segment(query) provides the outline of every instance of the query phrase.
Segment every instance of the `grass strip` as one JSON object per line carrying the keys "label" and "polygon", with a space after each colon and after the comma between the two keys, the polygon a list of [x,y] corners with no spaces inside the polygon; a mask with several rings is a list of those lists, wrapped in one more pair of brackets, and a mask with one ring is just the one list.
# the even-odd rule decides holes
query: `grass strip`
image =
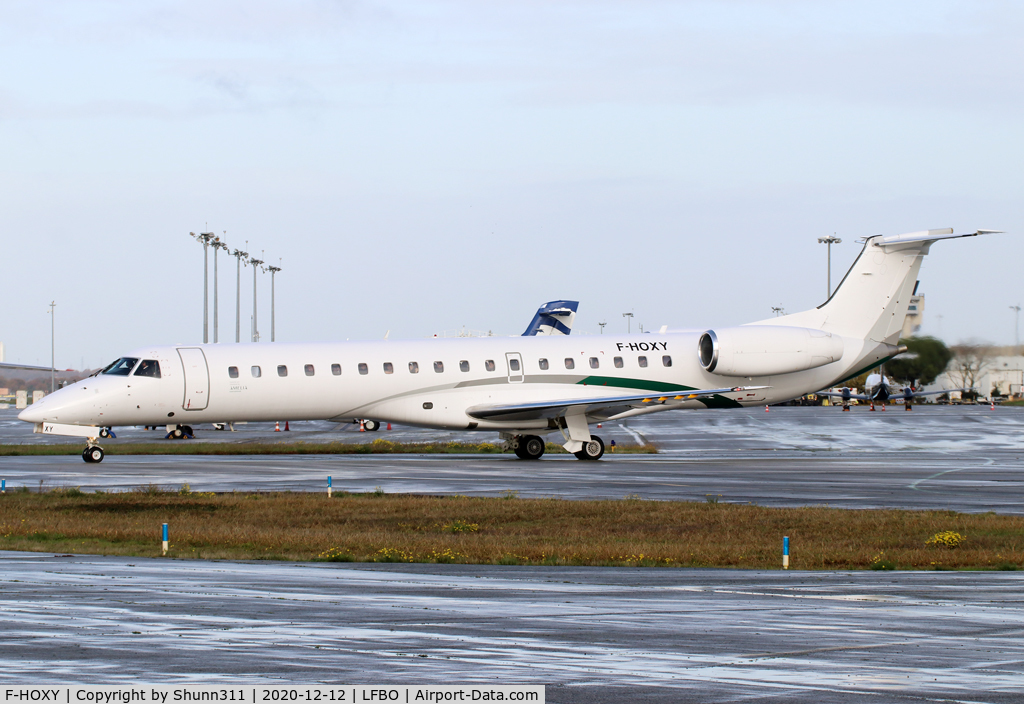
{"label": "grass strip", "polygon": [[[336,441],[320,443],[296,441],[282,442],[199,442],[191,440],[152,442],[119,442],[115,440],[102,441],[103,450],[109,455],[274,455],[411,454],[499,454],[503,452],[500,444],[494,443],[439,442],[435,443],[405,443],[379,438],[369,443],[347,443]],[[0,445],[0,456],[51,456],[80,455],[84,447],[84,442],[79,444],[65,443],[49,445],[10,444]],[[658,450],[653,444],[641,445],[622,445],[615,448],[616,454],[655,454]],[[546,452],[552,454],[566,454],[565,448],[553,443],[546,443]]]}
{"label": "grass strip", "polygon": [[34,493],[23,487],[0,496],[0,549],[154,557],[160,555],[160,524],[170,524],[170,557],[191,558],[548,565],[780,568],[782,536],[791,537],[791,567],[798,569],[1015,569],[1024,562],[1024,517],[943,511],[849,510],[824,507],[771,508],[745,504],[646,501],[632,495],[622,500],[578,501],[520,498],[513,492],[494,498],[389,495],[381,490],[371,494],[249,493],[203,494],[151,486],[128,492],[85,494],[74,487]]}

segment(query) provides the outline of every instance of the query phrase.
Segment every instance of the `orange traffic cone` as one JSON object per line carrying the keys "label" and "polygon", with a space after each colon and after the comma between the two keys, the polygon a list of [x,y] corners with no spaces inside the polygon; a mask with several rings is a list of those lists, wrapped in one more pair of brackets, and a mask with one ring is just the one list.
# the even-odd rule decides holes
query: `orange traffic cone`
{"label": "orange traffic cone", "polygon": [[767,404],[765,407],[765,412],[767,413],[771,411],[769,411],[769,407]]}
{"label": "orange traffic cone", "polygon": [[597,426],[598,429],[602,428],[602,424],[600,423],[598,423]]}
{"label": "orange traffic cone", "polygon": [[275,432],[280,432],[279,422],[276,422],[275,425]]}
{"label": "orange traffic cone", "polygon": [[286,424],[284,430],[286,431],[290,431],[290,429],[288,421],[286,421]]}
{"label": "orange traffic cone", "polygon": [[992,401],[990,406],[990,410],[995,410],[994,401]]}
{"label": "orange traffic cone", "polygon": [[390,431],[392,428],[391,423],[388,423],[386,429]]}
{"label": "orange traffic cone", "polygon": [[365,428],[364,419],[360,419],[360,432],[365,432]]}

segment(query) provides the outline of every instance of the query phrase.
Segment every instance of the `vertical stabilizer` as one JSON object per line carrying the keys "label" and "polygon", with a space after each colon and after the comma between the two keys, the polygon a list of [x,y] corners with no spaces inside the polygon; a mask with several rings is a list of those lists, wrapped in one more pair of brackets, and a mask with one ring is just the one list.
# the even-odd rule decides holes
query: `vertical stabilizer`
{"label": "vertical stabilizer", "polygon": [[894,345],[898,342],[916,284],[921,264],[931,245],[937,240],[972,236],[994,232],[982,230],[967,234],[953,234],[953,229],[941,229],[886,236],[873,236],[866,239],[861,252],[840,284],[825,303],[814,309],[778,318],[772,318],[753,324],[808,327],[820,329],[847,337]]}
{"label": "vertical stabilizer", "polygon": [[523,336],[540,335],[570,335],[579,301],[568,301],[560,300],[546,303],[539,308]]}

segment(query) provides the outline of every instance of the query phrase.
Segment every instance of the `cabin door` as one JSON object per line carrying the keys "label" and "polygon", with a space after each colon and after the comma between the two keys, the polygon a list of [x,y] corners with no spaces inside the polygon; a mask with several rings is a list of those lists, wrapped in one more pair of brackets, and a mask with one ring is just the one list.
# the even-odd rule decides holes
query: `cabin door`
{"label": "cabin door", "polygon": [[524,379],[524,373],[522,359],[520,353],[506,353],[506,357],[509,383],[523,383]]}
{"label": "cabin door", "polygon": [[210,384],[208,367],[204,352],[199,348],[178,348],[178,353],[182,361],[184,372],[184,392],[183,409],[187,411],[203,410],[207,408]]}

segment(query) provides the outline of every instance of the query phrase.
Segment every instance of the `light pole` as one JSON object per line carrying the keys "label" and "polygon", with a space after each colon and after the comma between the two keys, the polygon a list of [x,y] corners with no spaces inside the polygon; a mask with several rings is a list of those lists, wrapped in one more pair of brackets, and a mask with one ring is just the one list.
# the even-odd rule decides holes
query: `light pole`
{"label": "light pole", "polygon": [[240,270],[244,259],[249,256],[247,252],[236,249],[231,254],[237,258],[236,277],[236,343],[240,343]]}
{"label": "light pole", "polygon": [[252,342],[258,342],[257,305],[257,276],[259,267],[265,262],[252,258],[248,261],[253,267],[254,272],[253,289],[253,303],[252,326]]}
{"label": "light pole", "polygon": [[190,232],[189,234],[198,241],[202,243],[204,248],[204,304],[203,327],[203,344],[208,343],[209,339],[208,330],[209,326],[208,311],[208,247],[211,241],[215,238],[213,233],[203,233],[197,234]]}
{"label": "light pole", "polygon": [[271,304],[271,342],[275,342],[275,274],[282,268],[273,266],[269,266],[268,269],[270,271],[272,279]]}
{"label": "light pole", "polygon": [[1020,303],[1016,305],[1010,306],[1010,309],[1015,311],[1015,347],[1020,347],[1019,338],[1019,314],[1021,310]]}
{"label": "light pole", "polygon": [[219,313],[218,294],[219,290],[218,281],[218,273],[217,256],[218,250],[223,249],[228,252],[230,248],[219,238],[215,238],[213,242],[214,252],[214,275],[213,314],[213,343],[219,343]]}
{"label": "light pole", "polygon": [[598,324],[600,328],[600,334],[603,334],[604,327],[607,325],[607,322],[599,322]]}
{"label": "light pole", "polygon": [[55,304],[53,300],[49,306],[51,318],[51,393],[55,392]]}
{"label": "light pole", "polygon": [[631,320],[634,315],[631,311],[628,313],[623,313],[622,315],[627,318],[627,333],[629,334],[631,330]]}
{"label": "light pole", "polygon": [[774,307],[774,306],[770,308],[775,314],[777,318],[781,315],[784,315],[784,310],[781,306],[779,307]]}
{"label": "light pole", "polygon": [[830,252],[832,244],[838,244],[842,242],[841,238],[833,236],[821,237],[818,238],[818,243],[823,243],[827,244],[828,254],[828,267],[827,282],[828,298],[831,298],[831,261]]}

